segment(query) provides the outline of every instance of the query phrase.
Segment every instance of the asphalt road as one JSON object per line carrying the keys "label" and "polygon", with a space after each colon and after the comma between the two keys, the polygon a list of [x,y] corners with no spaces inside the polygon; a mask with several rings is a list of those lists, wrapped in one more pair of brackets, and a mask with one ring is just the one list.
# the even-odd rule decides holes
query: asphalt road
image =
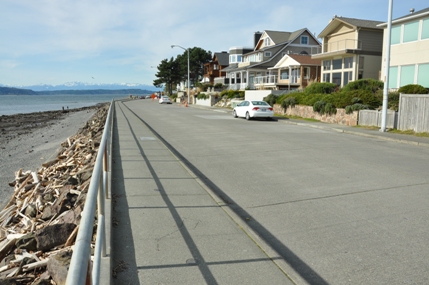
{"label": "asphalt road", "polygon": [[230,113],[174,105],[161,105],[151,100],[137,100],[124,103],[147,124],[185,164],[189,167],[240,216],[248,221],[248,225],[278,252],[295,271],[311,284],[429,284],[429,218],[429,177],[427,173],[429,157],[429,149],[411,145],[296,125],[287,124],[277,121],[234,119]]}

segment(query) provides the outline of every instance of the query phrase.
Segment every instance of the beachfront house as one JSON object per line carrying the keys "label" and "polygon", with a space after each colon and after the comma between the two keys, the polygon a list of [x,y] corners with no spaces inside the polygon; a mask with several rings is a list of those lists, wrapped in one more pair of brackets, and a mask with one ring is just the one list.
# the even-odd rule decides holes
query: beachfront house
{"label": "beachfront house", "polygon": [[[429,89],[429,8],[418,11],[411,9],[409,14],[393,20],[391,30],[391,40],[389,77],[388,88],[395,89],[410,84],[418,84]],[[385,48],[383,48],[383,72],[381,78],[383,81],[385,77],[386,59]],[[387,23],[383,23],[378,26],[384,29],[384,45],[388,44],[386,39],[387,33]]]}
{"label": "beachfront house", "polygon": [[345,86],[349,82],[364,78],[380,79],[383,39],[383,31],[381,27],[377,26],[383,22],[368,20],[358,19],[334,16],[318,37],[322,39],[322,48],[321,53],[312,55],[313,59],[321,60],[322,69],[321,72],[321,82],[329,82],[334,83],[341,87]]}
{"label": "beachfront house", "polygon": [[231,64],[224,70],[229,81],[229,89],[239,90],[252,89],[277,89],[278,70],[269,69],[276,65],[283,56],[290,54],[312,54],[320,50],[320,42],[308,29],[304,28],[294,32],[273,31],[267,30],[261,33],[255,33],[255,44],[252,50],[243,54],[241,62]]}
{"label": "beachfront house", "polygon": [[219,77],[223,77],[227,74],[221,69],[228,67],[229,63],[229,53],[225,51],[221,52],[216,52],[214,53],[211,61],[207,63],[204,64],[204,69],[203,82],[206,83],[214,84],[214,79]]}
{"label": "beachfront house", "polygon": [[276,90],[287,90],[304,89],[311,82],[320,82],[321,66],[321,61],[317,59],[313,59],[311,55],[305,54],[285,54],[281,59],[275,66],[269,69],[271,73],[277,76],[276,81]]}

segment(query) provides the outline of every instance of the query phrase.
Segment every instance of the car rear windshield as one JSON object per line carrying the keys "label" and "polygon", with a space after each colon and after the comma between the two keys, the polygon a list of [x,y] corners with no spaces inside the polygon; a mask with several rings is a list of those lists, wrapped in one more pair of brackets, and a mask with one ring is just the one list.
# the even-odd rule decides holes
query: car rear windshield
{"label": "car rear windshield", "polygon": [[263,106],[269,105],[267,102],[263,101],[252,101],[253,106],[254,105],[258,105]]}

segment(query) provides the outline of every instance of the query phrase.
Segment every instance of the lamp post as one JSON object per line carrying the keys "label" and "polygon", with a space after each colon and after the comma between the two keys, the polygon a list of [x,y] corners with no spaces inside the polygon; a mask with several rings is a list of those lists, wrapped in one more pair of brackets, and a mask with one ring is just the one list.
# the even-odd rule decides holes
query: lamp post
{"label": "lamp post", "polygon": [[190,48],[186,49],[184,47],[177,45],[171,45],[171,48],[178,47],[183,49],[183,50],[187,51],[187,61],[188,69],[187,73],[188,77],[187,88],[187,96],[188,106],[190,103],[190,74],[189,55],[189,49]]}
{"label": "lamp post", "polygon": [[386,54],[386,58],[384,74],[385,74],[384,82],[383,95],[382,114],[382,118],[381,127],[379,131],[382,132],[386,132],[387,111],[388,99],[388,91],[389,75],[390,63],[391,41],[391,32],[392,18],[393,0],[389,0],[388,14],[388,18],[387,35],[385,44]]}

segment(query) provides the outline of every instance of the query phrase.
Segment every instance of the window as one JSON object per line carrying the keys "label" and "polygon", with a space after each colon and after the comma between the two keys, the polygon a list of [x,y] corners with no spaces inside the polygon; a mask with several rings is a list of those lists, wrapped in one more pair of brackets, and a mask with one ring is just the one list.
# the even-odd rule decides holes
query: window
{"label": "window", "polygon": [[324,60],[323,63],[323,70],[330,70],[331,68],[331,60]]}
{"label": "window", "polygon": [[410,84],[414,84],[415,65],[406,65],[408,66],[403,66],[401,67],[400,76],[400,86],[402,86]]}
{"label": "window", "polygon": [[346,57],[348,58],[344,58],[344,69],[352,68],[353,66],[353,57]]}
{"label": "window", "polygon": [[396,27],[392,27],[391,32],[391,45],[398,44],[400,43],[401,33],[401,26],[394,26]]}
{"label": "window", "polygon": [[419,22],[417,21],[415,22],[404,24],[404,35],[403,40],[404,44],[406,42],[417,41],[418,39],[419,26]]}
{"label": "window", "polygon": [[388,88],[397,88],[398,71],[398,67],[396,66],[394,67],[390,67],[389,70],[389,77]]}
{"label": "window", "polygon": [[422,32],[421,37],[422,41],[424,39],[429,39],[429,19],[424,19],[422,22]]}
{"label": "window", "polygon": [[334,70],[339,69],[343,68],[342,67],[342,59],[334,59],[333,62],[333,68]]}
{"label": "window", "polygon": [[344,72],[343,75],[343,86],[347,85],[351,80],[352,82],[352,74],[354,74],[350,71],[348,72]]}
{"label": "window", "polygon": [[237,55],[237,62],[242,62],[242,55]]}
{"label": "window", "polygon": [[289,70],[287,69],[285,70],[281,70],[281,74],[280,76],[282,80],[289,79]]}
{"label": "window", "polygon": [[264,53],[265,57],[271,57],[271,52],[268,51]]}
{"label": "window", "polygon": [[271,44],[270,38],[265,38],[264,43],[265,46],[270,46]]}
{"label": "window", "polygon": [[330,82],[330,73],[326,73],[324,74],[323,75],[323,82]]}
{"label": "window", "polygon": [[301,36],[300,40],[301,44],[306,45],[310,44],[309,43],[309,37],[307,36]]}
{"label": "window", "polygon": [[429,88],[429,63],[425,64],[420,64],[418,67],[418,71],[417,84],[421,85],[426,88]]}
{"label": "window", "polygon": [[332,83],[333,83],[339,86],[341,85],[341,73],[339,72],[337,73],[333,73],[332,76]]}
{"label": "window", "polygon": [[308,80],[310,77],[310,68],[308,67],[304,67],[303,70],[303,78]]}
{"label": "window", "polygon": [[231,63],[235,63],[236,61],[236,56],[234,55],[230,55],[230,59],[229,62]]}
{"label": "window", "polygon": [[364,69],[364,58],[365,57],[361,56],[359,58],[359,68],[360,70]]}

